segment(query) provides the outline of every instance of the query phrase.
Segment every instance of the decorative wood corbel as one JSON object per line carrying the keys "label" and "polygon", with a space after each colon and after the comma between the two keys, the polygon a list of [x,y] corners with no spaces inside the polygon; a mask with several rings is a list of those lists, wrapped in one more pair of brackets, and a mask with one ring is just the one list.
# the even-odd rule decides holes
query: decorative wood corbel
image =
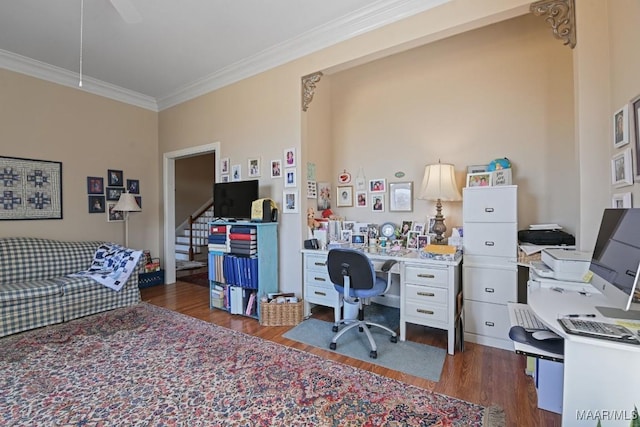
{"label": "decorative wood corbel", "polygon": [[302,111],[306,112],[313,98],[315,89],[316,87],[316,83],[320,81],[321,77],[323,76],[322,72],[316,72],[302,77]]}
{"label": "decorative wood corbel", "polygon": [[545,22],[550,25],[553,31],[553,35],[557,38],[564,41],[564,45],[568,45],[573,49],[576,45],[575,10],[575,0],[541,0],[531,4],[530,11],[537,16],[545,16]]}

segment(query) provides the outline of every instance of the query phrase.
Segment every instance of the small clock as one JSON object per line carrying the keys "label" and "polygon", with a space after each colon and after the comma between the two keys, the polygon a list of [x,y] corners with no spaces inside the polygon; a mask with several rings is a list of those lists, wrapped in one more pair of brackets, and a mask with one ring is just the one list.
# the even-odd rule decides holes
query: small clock
{"label": "small clock", "polygon": [[395,235],[395,231],[396,227],[395,224],[391,223],[392,222],[388,222],[386,223],[385,223],[381,226],[380,231],[381,235],[388,238],[393,238]]}

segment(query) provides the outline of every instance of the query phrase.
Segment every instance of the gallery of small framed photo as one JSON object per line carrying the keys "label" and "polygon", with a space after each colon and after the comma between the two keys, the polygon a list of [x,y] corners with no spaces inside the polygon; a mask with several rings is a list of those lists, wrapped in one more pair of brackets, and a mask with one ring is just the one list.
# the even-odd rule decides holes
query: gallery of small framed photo
{"label": "gallery of small framed photo", "polygon": [[260,158],[250,158],[249,157],[247,167],[248,165],[248,176],[251,177],[260,177],[261,175],[261,163]]}
{"label": "gallery of small framed photo", "polygon": [[613,120],[613,135],[614,147],[617,148],[621,147],[629,143],[629,109],[628,104],[620,109],[614,113]]}
{"label": "gallery of small framed photo", "polygon": [[385,211],[384,204],[384,194],[372,194],[371,197],[371,207],[373,212],[383,212]]}
{"label": "gallery of small framed photo", "polygon": [[353,186],[337,186],[337,190],[336,205],[338,207],[349,207],[353,206]]}
{"label": "gallery of small framed photo", "polygon": [[632,163],[631,148],[628,148],[614,155],[611,160],[611,164],[612,184],[617,187],[621,187],[633,184]]}
{"label": "gallery of small framed photo", "polygon": [[283,190],[283,213],[298,213],[299,211],[298,205],[299,203],[297,192],[296,190]]}
{"label": "gallery of small framed photo", "polygon": [[369,181],[369,192],[374,193],[384,193],[386,190],[386,180],[384,179],[374,179]]}
{"label": "gallery of small framed photo", "polygon": [[624,193],[614,194],[612,198],[612,208],[632,208],[632,194],[633,193],[629,192]]}

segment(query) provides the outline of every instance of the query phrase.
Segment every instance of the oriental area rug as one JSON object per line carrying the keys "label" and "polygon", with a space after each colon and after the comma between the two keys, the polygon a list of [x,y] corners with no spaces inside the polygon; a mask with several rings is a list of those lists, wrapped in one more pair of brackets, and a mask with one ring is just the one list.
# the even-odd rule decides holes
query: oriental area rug
{"label": "oriental area rug", "polygon": [[137,305],[0,339],[0,425],[9,426],[270,426],[478,426],[501,425],[504,421],[499,411],[435,393],[301,351],[202,321],[162,308],[143,303]]}

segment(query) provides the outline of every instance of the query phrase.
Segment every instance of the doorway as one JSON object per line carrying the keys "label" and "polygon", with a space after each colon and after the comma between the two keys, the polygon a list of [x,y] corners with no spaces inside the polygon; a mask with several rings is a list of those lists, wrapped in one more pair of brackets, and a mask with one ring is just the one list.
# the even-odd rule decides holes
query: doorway
{"label": "doorway", "polygon": [[215,142],[209,144],[166,153],[163,156],[163,193],[164,207],[163,211],[164,215],[163,227],[164,249],[165,279],[165,283],[172,283],[176,282],[175,243],[175,190],[176,186],[175,165],[176,160],[204,154],[214,154],[216,160],[215,171],[215,180],[217,183],[220,179],[219,172],[220,142]]}

